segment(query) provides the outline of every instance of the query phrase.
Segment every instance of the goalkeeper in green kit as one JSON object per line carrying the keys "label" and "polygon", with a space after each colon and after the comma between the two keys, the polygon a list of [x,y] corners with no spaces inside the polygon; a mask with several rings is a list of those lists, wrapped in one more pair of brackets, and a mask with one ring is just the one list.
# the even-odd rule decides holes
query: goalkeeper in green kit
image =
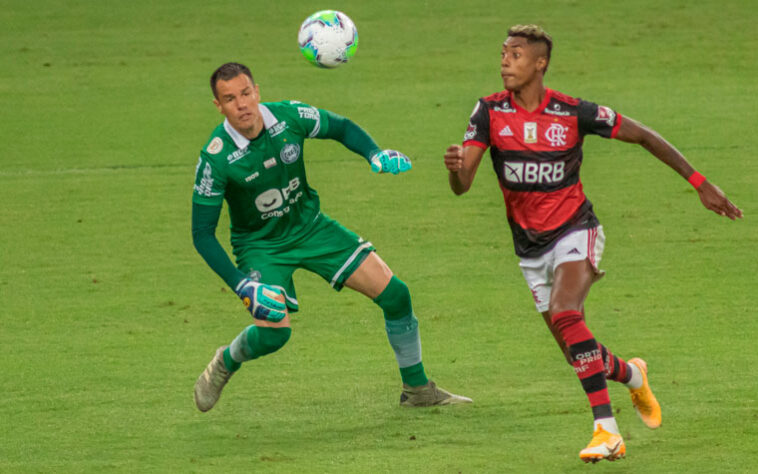
{"label": "goalkeeper in green kit", "polygon": [[[196,249],[212,269],[234,290],[253,317],[253,324],[244,329],[229,345],[220,347],[195,384],[194,395],[198,410],[207,411],[214,406],[227,382],[243,363],[277,351],[285,345],[291,334],[289,313],[299,309],[292,277],[294,270],[302,268],[318,274],[338,291],[345,285],[371,298],[384,312],[386,332],[397,359],[403,384],[400,403],[406,406],[427,406],[472,402],[469,398],[448,393],[427,379],[422,363],[418,322],[413,312],[409,290],[376,253],[373,246],[320,212],[318,194],[308,185],[304,164],[303,145],[306,138],[333,139],[368,160],[373,172],[398,174],[411,168],[410,160],[400,152],[380,149],[365,131],[345,117],[295,101],[260,103],[259,90],[248,67],[237,63],[227,63],[218,68],[211,77],[214,104],[226,118],[213,132],[198,161],[192,202],[192,235]],[[237,265],[233,264],[214,235],[224,199],[228,206],[231,224],[231,242]]]}

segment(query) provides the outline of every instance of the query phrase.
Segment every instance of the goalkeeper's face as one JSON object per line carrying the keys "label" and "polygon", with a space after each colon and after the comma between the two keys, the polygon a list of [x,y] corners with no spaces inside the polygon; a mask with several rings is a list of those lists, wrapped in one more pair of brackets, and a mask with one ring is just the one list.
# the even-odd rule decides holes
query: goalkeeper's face
{"label": "goalkeeper's face", "polygon": [[220,112],[225,116],[233,127],[248,138],[252,138],[259,133],[263,123],[258,108],[260,100],[259,87],[253,84],[250,78],[243,73],[227,81],[220,80],[216,83],[217,99],[214,99],[214,103]]}

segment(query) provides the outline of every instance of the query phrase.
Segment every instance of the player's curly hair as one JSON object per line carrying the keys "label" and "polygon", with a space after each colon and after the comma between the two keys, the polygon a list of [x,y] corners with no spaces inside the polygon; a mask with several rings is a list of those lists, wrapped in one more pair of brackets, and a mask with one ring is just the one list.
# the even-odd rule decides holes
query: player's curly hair
{"label": "player's curly hair", "polygon": [[249,77],[253,85],[256,85],[249,67],[242,64],[234,62],[230,62],[222,65],[212,73],[210,80],[210,84],[214,97],[218,100],[216,85],[219,80],[227,81],[236,77],[241,74],[243,74]]}
{"label": "player's curly hair", "polygon": [[[553,43],[552,37],[541,27],[533,24],[527,25],[515,25],[508,29],[508,37],[521,37],[526,38],[528,43],[530,44],[539,42],[544,44],[547,49],[547,60],[549,65]],[[543,72],[545,74],[547,70],[547,65]]]}

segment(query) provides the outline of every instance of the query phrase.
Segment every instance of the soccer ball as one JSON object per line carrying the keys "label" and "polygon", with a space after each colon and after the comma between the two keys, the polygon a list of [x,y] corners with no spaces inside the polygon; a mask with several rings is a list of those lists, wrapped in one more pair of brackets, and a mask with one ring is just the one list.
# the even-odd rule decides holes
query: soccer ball
{"label": "soccer ball", "polygon": [[298,36],[299,47],[306,59],[316,66],[327,68],[334,68],[349,61],[355,54],[358,46],[358,32],[352,20],[342,12],[331,10],[324,10],[315,13],[308,17],[301,25]]}

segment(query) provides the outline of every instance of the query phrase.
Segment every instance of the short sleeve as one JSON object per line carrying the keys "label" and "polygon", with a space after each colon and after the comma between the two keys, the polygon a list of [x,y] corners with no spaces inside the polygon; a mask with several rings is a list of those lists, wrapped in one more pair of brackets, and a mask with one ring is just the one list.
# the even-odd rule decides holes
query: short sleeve
{"label": "short sleeve", "polygon": [[583,136],[589,134],[598,135],[605,138],[615,138],[622,121],[622,116],[610,108],[588,101],[580,100],[577,112],[579,132]]}
{"label": "short sleeve", "polygon": [[226,182],[226,178],[222,169],[210,156],[203,152],[200,156],[196,168],[195,181],[192,201],[199,204],[214,205],[222,204],[224,198]]}
{"label": "short sleeve", "polygon": [[476,146],[483,149],[487,149],[490,145],[489,130],[490,120],[488,107],[482,98],[477,103],[470,117],[467,129],[463,138],[463,146]]}

